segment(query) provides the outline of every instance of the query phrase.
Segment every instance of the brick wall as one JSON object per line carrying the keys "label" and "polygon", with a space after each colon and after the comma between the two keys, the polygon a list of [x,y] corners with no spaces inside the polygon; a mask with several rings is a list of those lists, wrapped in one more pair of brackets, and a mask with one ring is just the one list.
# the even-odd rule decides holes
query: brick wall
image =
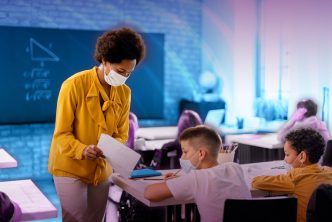
{"label": "brick wall", "polygon": [[[179,101],[183,98],[191,99],[197,86],[196,80],[201,71],[201,0],[167,0],[163,1],[145,0],[95,0],[85,1],[63,0],[0,0],[0,26],[13,26],[59,28],[101,30],[128,24],[137,28],[140,32],[165,33],[165,39],[165,100],[164,120],[156,121],[155,120],[140,122],[141,126],[148,125],[171,125],[176,123],[178,117]],[[18,161],[19,165],[18,169],[0,169],[0,180],[14,178],[27,178],[31,177],[38,178],[49,177],[47,170],[47,164],[48,152],[54,125],[50,123],[48,124],[11,125],[0,126],[0,147],[5,147]]]}

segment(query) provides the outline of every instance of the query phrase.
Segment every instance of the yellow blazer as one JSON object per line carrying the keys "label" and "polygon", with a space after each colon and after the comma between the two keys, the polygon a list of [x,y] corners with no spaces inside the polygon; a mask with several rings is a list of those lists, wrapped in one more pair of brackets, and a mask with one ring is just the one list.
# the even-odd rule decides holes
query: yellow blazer
{"label": "yellow blazer", "polygon": [[[49,172],[55,176],[63,176],[77,178],[88,184],[98,184],[108,178],[112,171],[111,166],[107,164],[105,160],[101,159],[91,160],[83,159],[83,151],[86,146],[92,144],[97,144],[100,136],[103,133],[108,134],[122,143],[126,142],[128,138],[129,120],[129,116],[131,93],[130,88],[125,85],[111,88],[110,95],[107,95],[100,82],[97,75],[97,67],[77,73],[63,82],[58,97],[55,128],[50,150],[48,168]],[[104,102],[101,106],[101,98]]]}

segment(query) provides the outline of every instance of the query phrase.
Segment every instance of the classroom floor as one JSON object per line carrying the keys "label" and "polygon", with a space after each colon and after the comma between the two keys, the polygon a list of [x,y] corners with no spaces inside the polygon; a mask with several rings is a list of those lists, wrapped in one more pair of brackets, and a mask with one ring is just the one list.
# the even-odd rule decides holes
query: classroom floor
{"label": "classroom floor", "polygon": [[[51,201],[53,205],[57,208],[58,212],[58,217],[56,218],[47,219],[43,220],[35,220],[33,221],[40,222],[60,222],[62,221],[61,214],[61,209],[60,202],[57,196],[53,180],[49,179],[44,179],[46,180],[33,180],[33,181],[47,198]],[[106,221],[117,221],[117,219],[115,219],[114,215],[111,215],[111,213],[108,213],[106,217],[111,219],[106,219]],[[114,213],[114,209],[110,211]]]}

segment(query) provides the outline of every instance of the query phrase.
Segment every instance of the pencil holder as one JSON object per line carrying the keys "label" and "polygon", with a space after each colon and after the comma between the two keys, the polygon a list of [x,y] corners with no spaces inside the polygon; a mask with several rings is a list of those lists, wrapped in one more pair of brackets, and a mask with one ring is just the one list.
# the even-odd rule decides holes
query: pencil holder
{"label": "pencil holder", "polygon": [[218,155],[218,162],[219,164],[229,162],[233,162],[234,160],[235,153],[238,146],[238,144],[233,143],[232,145],[228,146],[226,146],[222,149],[220,151]]}

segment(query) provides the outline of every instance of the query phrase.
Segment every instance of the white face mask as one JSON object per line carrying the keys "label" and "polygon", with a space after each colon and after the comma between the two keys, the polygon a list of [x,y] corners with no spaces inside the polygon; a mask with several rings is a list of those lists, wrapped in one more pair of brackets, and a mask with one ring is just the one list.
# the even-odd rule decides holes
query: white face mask
{"label": "white face mask", "polygon": [[189,173],[191,170],[195,170],[196,168],[197,167],[193,166],[190,160],[185,160],[180,158],[179,161],[180,161],[180,165],[183,170],[185,173]]}
{"label": "white face mask", "polygon": [[194,166],[191,161],[191,159],[192,157],[196,155],[198,151],[189,159],[187,160],[185,160],[181,158],[179,159],[181,168],[182,168],[185,173],[189,173],[192,170],[198,169],[196,168],[199,166],[199,162],[197,166]]}
{"label": "white face mask", "polygon": [[112,86],[119,86],[124,84],[128,77],[125,77],[119,74],[113,70],[112,70],[106,75],[104,72],[104,78],[107,83]]}
{"label": "white face mask", "polygon": [[283,164],[284,167],[287,172],[289,172],[292,168],[293,170],[293,166],[292,165],[287,163],[284,161]]}
{"label": "white face mask", "polygon": [[[293,163],[291,164],[287,163],[286,164],[285,160],[283,164],[284,166],[287,171],[287,172],[294,168],[292,164],[296,161],[297,161],[300,156],[301,153],[300,152],[294,160]],[[300,167],[302,167],[303,163],[302,161]]]}

